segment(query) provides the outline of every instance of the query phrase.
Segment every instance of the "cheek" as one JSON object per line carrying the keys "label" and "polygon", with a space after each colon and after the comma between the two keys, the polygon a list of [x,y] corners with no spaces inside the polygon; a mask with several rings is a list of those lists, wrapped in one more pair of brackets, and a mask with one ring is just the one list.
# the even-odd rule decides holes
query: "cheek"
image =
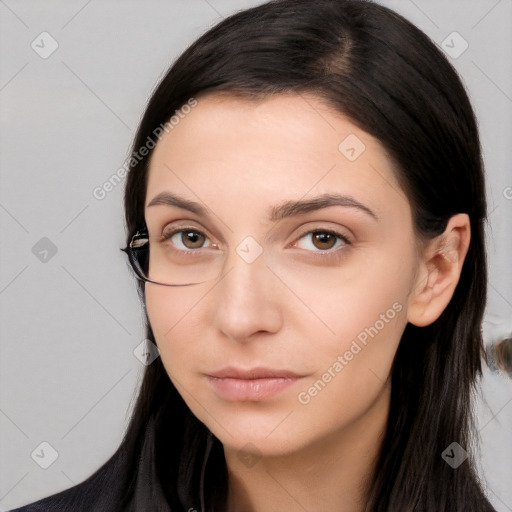
{"label": "cheek", "polygon": [[388,387],[388,379],[396,351],[407,322],[405,302],[406,292],[406,280],[402,277],[403,282],[394,281],[392,286],[385,286],[382,281],[377,281],[373,275],[373,285],[363,291],[354,284],[354,288],[347,287],[346,293],[340,293],[335,305],[323,304],[323,318],[335,333],[316,337],[315,349],[309,351],[310,358],[315,361],[316,371],[307,381],[301,389],[301,393],[297,398],[307,417],[318,424],[318,428],[334,429],[341,424],[349,424],[365,413],[376,401]]}
{"label": "cheek", "polygon": [[200,325],[195,316],[201,307],[197,300],[202,296],[182,288],[175,290],[155,285],[149,285],[146,289],[146,309],[153,333],[164,365],[169,375],[184,368],[183,361],[188,359],[188,365],[193,359],[193,352],[198,343],[190,343],[191,339],[199,340],[205,337],[205,325]]}
{"label": "cheek", "polygon": [[[400,258],[394,257],[392,253],[385,253],[380,258],[376,253],[371,261],[367,261],[345,281],[344,285],[328,299],[318,292],[309,295],[308,300],[312,310],[318,311],[318,316],[323,323],[317,322],[321,330],[321,335],[317,336],[315,346],[315,355],[323,366],[318,370],[326,370],[341,356],[344,369],[350,369],[351,381],[363,385],[366,379],[374,379],[373,373],[384,381],[386,380],[401,337],[407,323],[407,296],[412,278],[407,269],[410,262],[409,255],[402,254]],[[306,329],[305,322],[302,327]]]}

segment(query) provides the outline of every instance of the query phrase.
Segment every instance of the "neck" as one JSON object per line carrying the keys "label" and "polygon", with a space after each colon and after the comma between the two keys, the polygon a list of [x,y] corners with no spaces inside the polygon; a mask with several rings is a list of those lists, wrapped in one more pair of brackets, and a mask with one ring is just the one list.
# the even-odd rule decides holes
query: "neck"
{"label": "neck", "polygon": [[311,444],[291,453],[277,456],[263,456],[254,466],[246,467],[240,460],[235,449],[225,446],[224,450],[228,471],[228,512],[274,512],[285,510],[289,512],[299,512],[319,510],[335,510],[339,512],[364,512],[368,488],[385,430],[389,407],[389,386],[365,414],[352,423]]}

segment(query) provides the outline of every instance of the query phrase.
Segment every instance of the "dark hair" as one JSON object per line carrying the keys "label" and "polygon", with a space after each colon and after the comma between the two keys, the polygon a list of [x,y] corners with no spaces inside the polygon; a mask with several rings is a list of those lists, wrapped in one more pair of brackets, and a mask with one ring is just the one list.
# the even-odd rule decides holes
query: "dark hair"
{"label": "dark hair", "polygon": [[[455,441],[469,451],[473,441],[471,397],[484,355],[481,327],[486,301],[487,275],[484,233],[486,210],[484,175],[477,124],[466,91],[452,65],[424,33],[392,10],[366,0],[275,0],[228,17],[209,30],[182,53],[163,78],[150,99],[133,144],[135,152],[189,100],[208,92],[220,91],[257,101],[279,93],[312,93],[380,141],[395,165],[398,181],[410,200],[417,236],[427,239],[443,233],[449,217],[462,212],[470,217],[471,241],[458,284],[449,305],[434,323],[422,328],[407,324],[392,366],[390,412],[381,450],[371,482],[367,510],[378,512],[480,512],[493,510],[484,495],[470,459],[454,470],[442,459],[442,452]],[[120,446],[111,459],[83,484],[109,485],[116,489],[111,506],[105,501],[102,510],[145,510],[144,503],[154,503],[153,510],[186,510],[200,507],[199,496],[204,492],[207,510],[225,510],[227,473],[221,444],[190,411],[170,380],[159,357],[147,367],[129,425]],[[144,222],[144,208],[150,151],[128,173],[125,192],[127,243]],[[201,490],[202,473],[211,470]],[[155,341],[148,321],[147,338]],[[211,448],[206,469],[204,455]]]}

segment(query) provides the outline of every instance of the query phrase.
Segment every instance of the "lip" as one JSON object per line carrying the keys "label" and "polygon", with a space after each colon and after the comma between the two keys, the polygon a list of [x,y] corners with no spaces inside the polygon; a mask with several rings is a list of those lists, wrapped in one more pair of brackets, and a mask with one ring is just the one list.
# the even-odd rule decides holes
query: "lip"
{"label": "lip", "polygon": [[223,399],[231,401],[261,401],[272,397],[290,386],[303,377],[293,372],[286,370],[258,367],[250,369],[243,369],[232,367],[227,367],[206,375],[208,381],[218,396]]}
{"label": "lip", "polygon": [[222,379],[223,378],[228,378],[244,380],[264,379],[275,378],[297,378],[302,376],[290,371],[278,369],[272,369],[264,367],[256,367],[249,369],[243,369],[231,366],[229,366],[208,374],[208,376]]}

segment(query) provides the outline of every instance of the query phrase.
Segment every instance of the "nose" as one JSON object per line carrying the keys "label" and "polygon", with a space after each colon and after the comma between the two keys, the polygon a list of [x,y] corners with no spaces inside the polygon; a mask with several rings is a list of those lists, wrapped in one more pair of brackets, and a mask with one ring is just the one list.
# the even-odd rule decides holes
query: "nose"
{"label": "nose", "polygon": [[215,304],[214,326],[225,336],[237,343],[244,343],[255,339],[264,333],[277,333],[282,326],[282,304],[279,298],[280,294],[275,292],[279,282],[274,274],[267,268],[265,259],[263,254],[251,262],[244,260],[244,257],[234,252],[229,259],[226,266],[226,274],[215,287]]}

